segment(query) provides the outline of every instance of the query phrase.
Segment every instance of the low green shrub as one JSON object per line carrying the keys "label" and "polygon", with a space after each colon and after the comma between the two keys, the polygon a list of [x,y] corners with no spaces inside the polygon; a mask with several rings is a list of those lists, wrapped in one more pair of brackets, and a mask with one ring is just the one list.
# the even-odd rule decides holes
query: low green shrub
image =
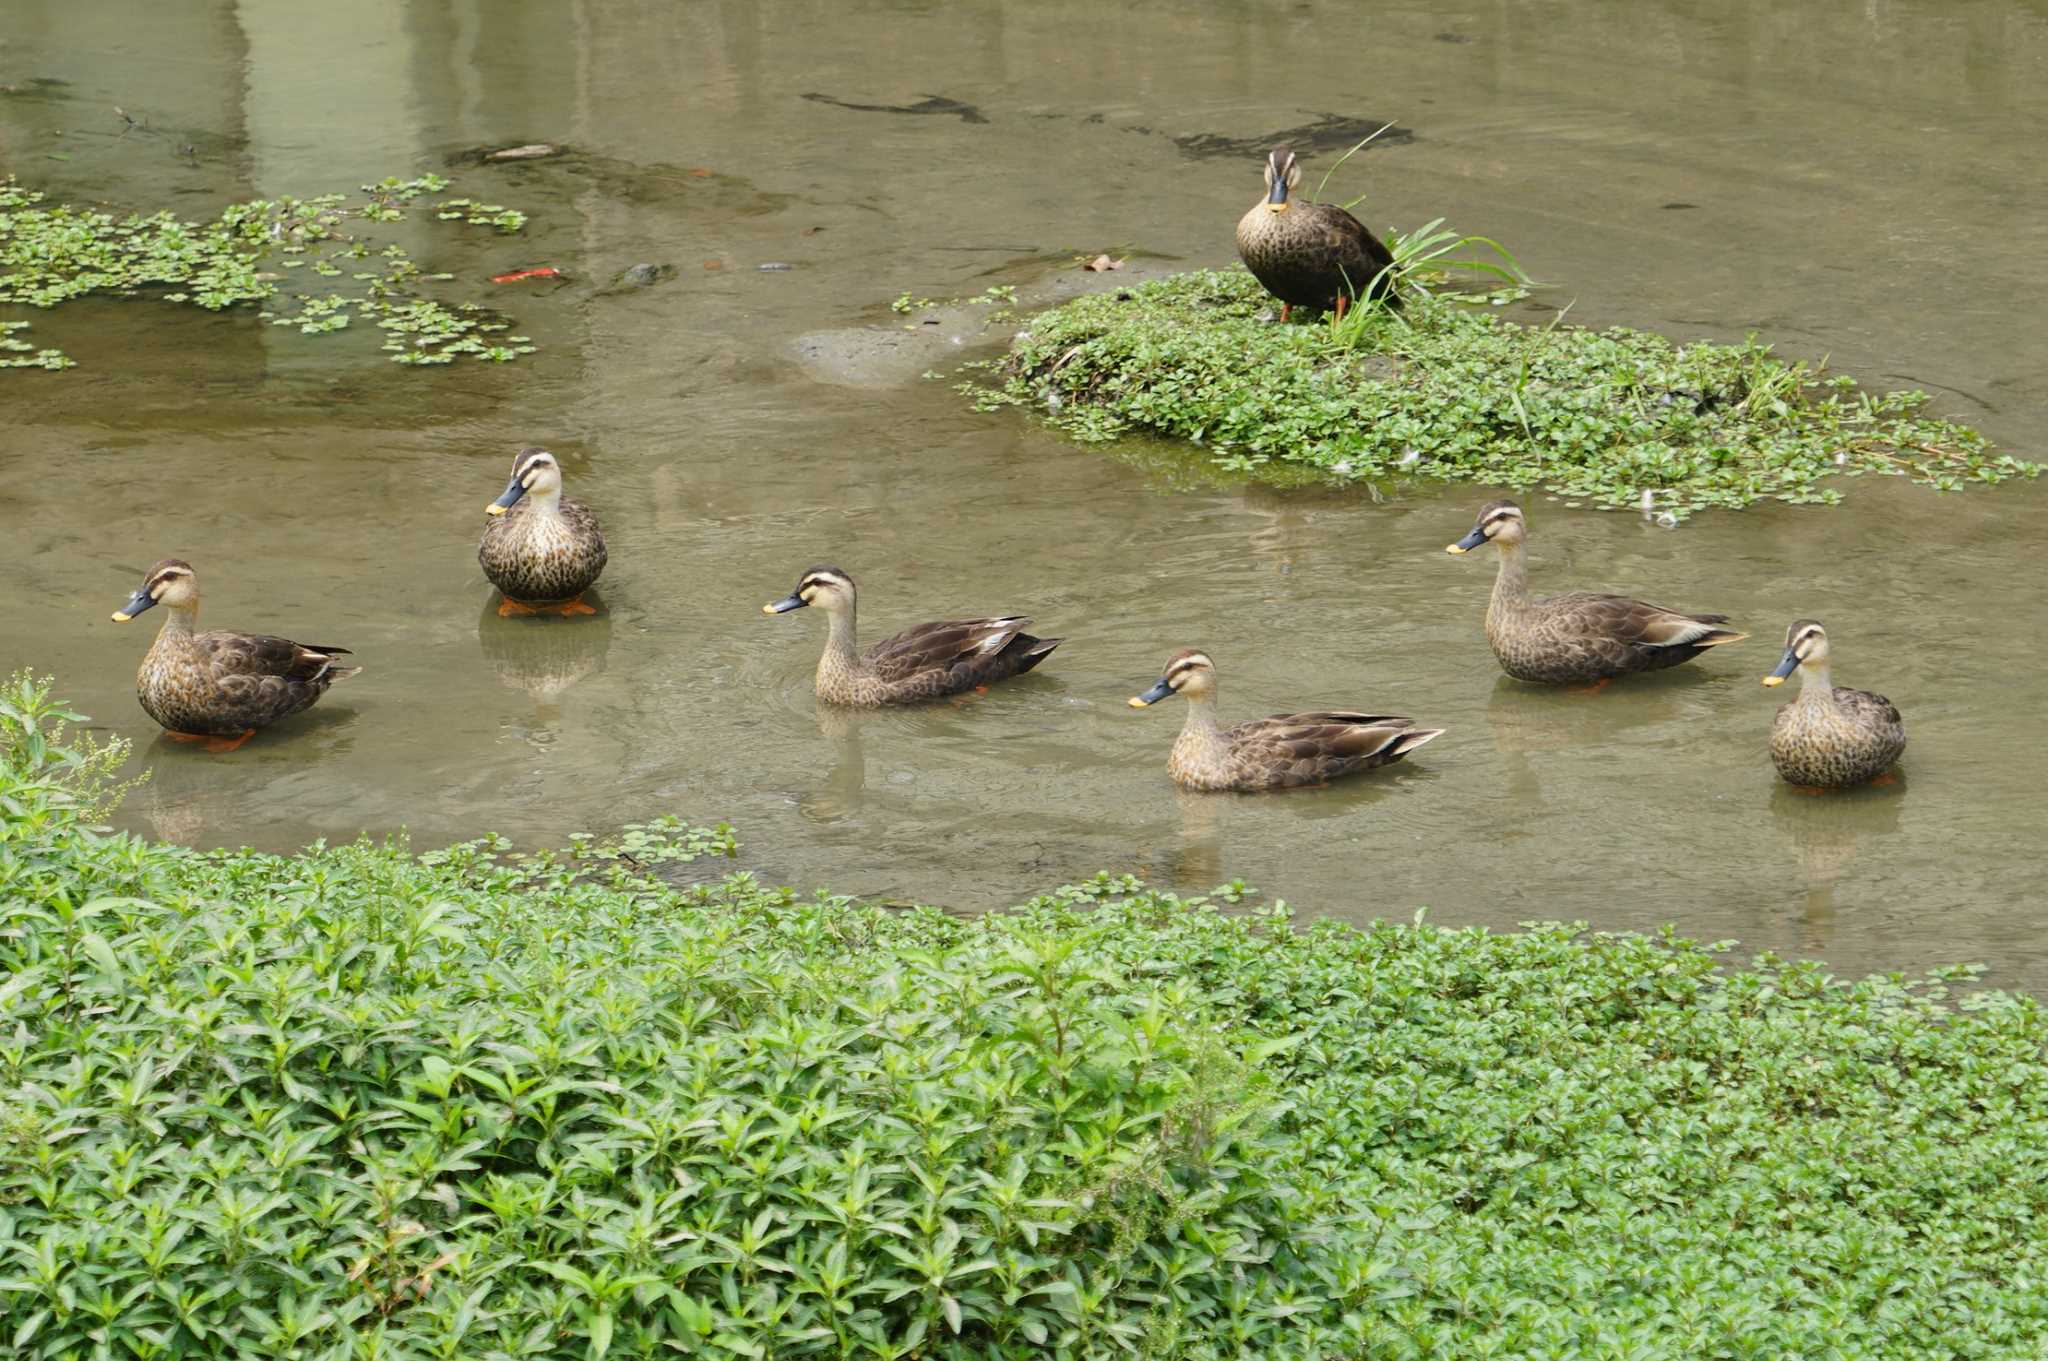
{"label": "low green shrub", "polygon": [[1990,451],[1977,432],[1924,414],[1924,393],[1866,394],[1851,379],[1777,359],[1765,345],[1685,344],[1637,329],[1518,325],[1456,293],[1412,291],[1403,310],[1361,306],[1339,323],[1273,324],[1273,302],[1247,272],[1185,273],[1075,300],[1036,316],[1006,355],[965,386],[983,409],[1012,405],[1043,408],[1057,427],[1090,442],[1145,430],[1200,442],[1221,468],[1266,473],[1296,466],[1348,481],[1405,474],[1549,490],[1605,507],[1638,506],[1648,492],[1657,511],[1679,518],[1705,506],[1742,507],[1760,500],[1835,502],[1841,493],[1825,479],[1873,472],[1904,475],[1946,490],[2038,473],[2036,465]]}
{"label": "low green shrub", "polygon": [[2035,1355],[2048,1333],[2048,1096],[2042,1012],[2028,999],[1884,979],[1849,986],[1770,958],[1733,972],[1693,943],[1543,926],[1512,936],[1401,925],[1292,927],[1285,910],[1181,899],[1105,876],[980,920],[790,895],[741,874],[678,889],[660,864],[731,851],[730,832],[652,823],[620,839],[522,859],[493,839],[426,855],[365,844],[280,856],[156,846],[89,825],[95,776],[49,740],[44,696],[0,708],[0,1335],[19,1357],[1895,1357]]}

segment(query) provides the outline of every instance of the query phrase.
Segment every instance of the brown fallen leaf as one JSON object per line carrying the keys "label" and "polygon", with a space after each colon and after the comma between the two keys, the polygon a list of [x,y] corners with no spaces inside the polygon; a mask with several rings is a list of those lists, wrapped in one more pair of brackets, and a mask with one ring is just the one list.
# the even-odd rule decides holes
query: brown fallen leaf
{"label": "brown fallen leaf", "polygon": [[721,260],[705,260],[702,266],[707,270],[723,270],[723,264]]}
{"label": "brown fallen leaf", "polygon": [[693,167],[688,170],[689,174],[694,177],[705,178],[711,177],[713,173],[710,169],[701,167]]}
{"label": "brown fallen leaf", "polygon": [[1113,260],[1107,253],[1097,255],[1092,259],[1085,262],[1082,267],[1084,271],[1095,272],[1105,272],[1121,269],[1124,265],[1128,257]]}

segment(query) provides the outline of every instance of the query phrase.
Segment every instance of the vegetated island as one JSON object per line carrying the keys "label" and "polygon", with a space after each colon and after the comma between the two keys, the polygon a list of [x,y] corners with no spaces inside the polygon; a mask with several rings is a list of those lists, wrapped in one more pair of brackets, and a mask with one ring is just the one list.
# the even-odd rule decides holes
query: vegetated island
{"label": "vegetated island", "polygon": [[1648,507],[1679,520],[1702,507],[1743,507],[1764,499],[1833,504],[1842,494],[1827,479],[1873,473],[1904,475],[1945,490],[2039,473],[2039,465],[1993,451],[1975,430],[1928,415],[1923,392],[1868,393],[1850,378],[1783,361],[1762,344],[1684,343],[1639,329],[1517,324],[1484,305],[1519,290],[1480,295],[1414,290],[1399,311],[1363,305],[1338,322],[1273,323],[1274,302],[1248,273],[1236,270],[1188,272],[1070,301],[1034,317],[1002,359],[985,365],[965,387],[984,410],[1010,404],[1046,410],[1054,426],[1086,442],[1146,431],[1197,441],[1222,468],[1269,475],[1292,469],[1347,480],[1414,475],[1548,490],[1601,507]]}
{"label": "vegetated island", "polygon": [[678,888],[662,867],[736,850],[730,830],[661,821],[523,857],[493,837],[426,854],[365,843],[281,855],[192,851],[104,829],[126,743],[78,743],[45,684],[19,674],[0,693],[0,1323],[18,1357],[416,1357],[1261,1358],[1553,1356],[1902,1358],[2029,1355],[2048,1334],[2048,1016],[2028,997],[1890,977],[1850,984],[1772,956],[1724,969],[1724,947],[1547,924],[1509,935],[1408,924],[1300,924],[1229,885],[1210,902],[1103,876],[973,920],[766,887],[744,872]]}

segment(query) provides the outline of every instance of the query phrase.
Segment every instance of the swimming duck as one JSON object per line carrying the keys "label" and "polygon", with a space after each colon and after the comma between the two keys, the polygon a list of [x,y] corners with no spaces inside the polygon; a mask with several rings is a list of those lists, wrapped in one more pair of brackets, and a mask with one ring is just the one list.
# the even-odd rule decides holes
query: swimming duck
{"label": "swimming duck", "polygon": [[840,568],[819,565],[804,572],[793,594],[763,606],[764,613],[779,614],[816,604],[829,617],[828,641],[815,675],[816,696],[830,703],[867,707],[923,700],[977,688],[1032,670],[1063,640],[1037,638],[1023,631],[1031,618],[1014,616],[928,623],[902,631],[861,652],[856,645],[857,590],[852,578]]}
{"label": "swimming duck", "polygon": [[1613,677],[1677,666],[1713,647],[1742,640],[1749,635],[1720,627],[1728,621],[1725,615],[1684,613],[1624,596],[1579,592],[1539,598],[1529,594],[1525,550],[1526,525],[1522,509],[1513,501],[1499,500],[1482,505],[1474,529],[1446,550],[1461,555],[1490,541],[1500,550],[1499,571],[1485,619],[1485,633],[1505,673],[1517,679],[1552,684],[1604,684]]}
{"label": "swimming duck", "polygon": [[194,632],[200,596],[193,568],[181,559],[166,559],[154,565],[133,595],[111,618],[124,623],[158,604],[167,609],[163,624],[137,673],[140,706],[176,739],[207,742],[209,751],[230,751],[244,743],[257,729],[310,707],[336,682],[358,673],[360,666],[336,665],[336,657],[350,655],[347,649],[324,645],[305,645],[278,637],[220,630]]}
{"label": "swimming duck", "polygon": [[1399,306],[1393,255],[1390,250],[1350,213],[1338,205],[1290,200],[1290,193],[1299,183],[1302,172],[1291,150],[1281,146],[1269,154],[1264,169],[1267,194],[1240,219],[1236,231],[1237,250],[1247,268],[1269,292],[1282,301],[1281,321],[1287,321],[1292,306],[1336,310],[1339,317],[1362,292]]}
{"label": "swimming duck", "polygon": [[491,518],[479,544],[478,558],[488,579],[502,592],[501,616],[548,611],[566,615],[596,613],[581,597],[599,578],[607,562],[607,547],[594,514],[579,502],[562,498],[562,472],[553,455],[543,448],[527,447],[518,453],[510,482],[503,493],[485,508]]}
{"label": "swimming duck", "polygon": [[1169,773],[1181,786],[1199,791],[1256,791],[1318,784],[1392,763],[1446,731],[1416,727],[1408,717],[1339,711],[1281,714],[1220,729],[1215,712],[1216,677],[1213,662],[1203,651],[1183,648],[1170,658],[1160,679],[1149,690],[1128,700],[1132,707],[1146,707],[1177,693],[1190,701],[1185,725],[1174,743],[1168,762]]}
{"label": "swimming duck", "polygon": [[1797,669],[1802,687],[1796,699],[1778,709],[1771,732],[1770,751],[1779,774],[1790,784],[1820,788],[1839,788],[1878,778],[1897,761],[1907,742],[1900,711],[1883,695],[1832,685],[1829,666],[1830,646],[1820,621],[1804,619],[1791,623],[1781,661],[1761,682],[1768,687],[1778,686]]}

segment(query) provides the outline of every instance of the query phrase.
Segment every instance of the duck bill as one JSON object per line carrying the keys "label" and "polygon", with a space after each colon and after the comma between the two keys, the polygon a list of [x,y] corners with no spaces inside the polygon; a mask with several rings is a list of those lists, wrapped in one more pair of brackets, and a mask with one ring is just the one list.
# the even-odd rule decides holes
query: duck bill
{"label": "duck bill", "polygon": [[1163,677],[1146,691],[1129,699],[1128,704],[1134,708],[1144,708],[1163,700],[1175,692]]}
{"label": "duck bill", "polygon": [[138,589],[123,606],[110,615],[113,622],[125,623],[157,604],[146,586]]}
{"label": "duck bill", "polygon": [[486,507],[486,514],[494,516],[503,515],[525,496],[527,489],[519,479],[515,476],[500,496]]}
{"label": "duck bill", "polygon": [[1774,669],[1762,679],[1762,684],[1767,687],[1775,687],[1782,684],[1800,665],[1800,659],[1793,650],[1787,649]]}
{"label": "duck bill", "polygon": [[765,614],[773,615],[780,614],[806,607],[809,603],[798,594],[792,594],[781,599],[765,604],[762,608]]}
{"label": "duck bill", "polygon": [[1480,528],[1475,528],[1455,543],[1446,546],[1446,552],[1455,555],[1461,555],[1469,552],[1487,542],[1487,537]]}
{"label": "duck bill", "polygon": [[1277,213],[1285,211],[1288,206],[1287,196],[1288,188],[1285,180],[1276,177],[1270,188],[1265,205],[1269,212]]}

